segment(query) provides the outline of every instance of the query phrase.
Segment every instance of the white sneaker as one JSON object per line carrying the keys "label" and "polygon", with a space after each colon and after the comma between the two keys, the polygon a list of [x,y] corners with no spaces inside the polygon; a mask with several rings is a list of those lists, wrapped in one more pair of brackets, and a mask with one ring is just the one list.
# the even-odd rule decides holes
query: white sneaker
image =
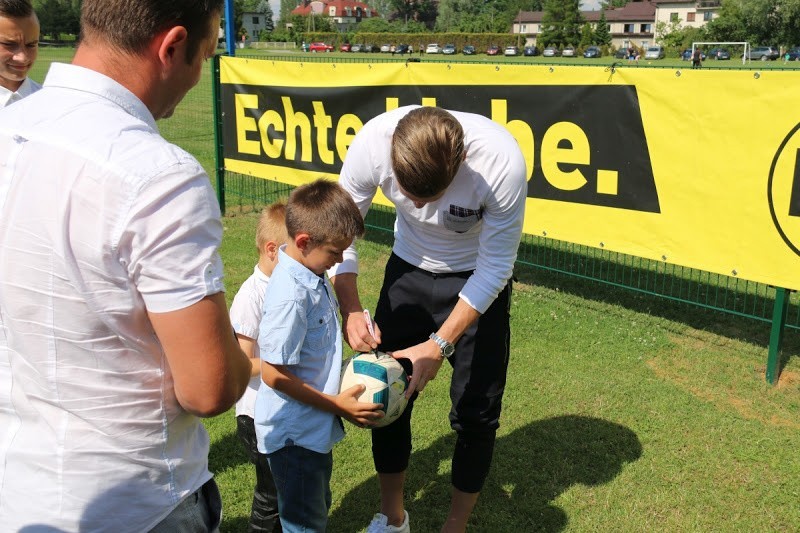
{"label": "white sneaker", "polygon": [[388,524],[388,517],[380,513],[376,513],[373,518],[367,529],[367,533],[410,533],[409,518],[407,511],[404,511],[404,522],[399,526],[393,526]]}

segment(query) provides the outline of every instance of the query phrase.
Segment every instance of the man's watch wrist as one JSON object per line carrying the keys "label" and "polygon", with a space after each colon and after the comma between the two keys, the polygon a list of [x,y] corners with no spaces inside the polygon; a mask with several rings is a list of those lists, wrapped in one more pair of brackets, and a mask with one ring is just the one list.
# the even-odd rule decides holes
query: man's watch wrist
{"label": "man's watch wrist", "polygon": [[430,334],[429,338],[435,342],[438,346],[440,351],[440,355],[444,358],[449,359],[453,354],[455,350],[455,346],[451,343],[439,336],[435,332]]}

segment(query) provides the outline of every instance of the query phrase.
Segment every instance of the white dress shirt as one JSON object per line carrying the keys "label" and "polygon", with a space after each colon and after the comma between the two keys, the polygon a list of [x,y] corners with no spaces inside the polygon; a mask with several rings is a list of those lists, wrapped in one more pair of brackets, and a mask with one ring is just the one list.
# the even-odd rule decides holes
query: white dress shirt
{"label": "white dress shirt", "polygon": [[[466,158],[442,198],[418,208],[399,190],[391,164],[391,140],[398,121],[417,106],[406,106],[380,115],[366,123],[355,137],[349,148],[342,169],[339,182],[351,195],[363,214],[367,212],[378,187],[396,207],[395,238],[393,252],[403,260],[426,271],[437,273],[474,271],[459,296],[480,313],[484,313],[511,277],[521,235],[527,191],[526,168],[523,155],[516,140],[504,127],[481,115],[450,111],[463,127]],[[344,253],[344,261],[329,271],[329,275],[358,271],[356,249],[352,246]]]}
{"label": "white dress shirt", "polygon": [[25,97],[39,90],[42,86],[29,78],[26,78],[16,92],[10,90],[0,85],[0,109]]}
{"label": "white dress shirt", "polygon": [[43,89],[0,111],[0,529],[14,532],[26,526],[85,532],[144,532],[153,527],[212,476],[207,469],[208,436],[200,420],[184,411],[176,399],[172,373],[146,313],[181,310],[222,289],[222,264],[218,252],[222,234],[219,208],[206,173],[192,156],[161,138],[149,109],[128,90],[99,73],[72,65],[52,64]]}

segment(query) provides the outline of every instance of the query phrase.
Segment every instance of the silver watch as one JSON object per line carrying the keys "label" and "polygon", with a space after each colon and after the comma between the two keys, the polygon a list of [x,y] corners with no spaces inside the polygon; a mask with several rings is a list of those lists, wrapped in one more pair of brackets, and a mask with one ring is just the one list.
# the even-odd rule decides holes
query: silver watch
{"label": "silver watch", "polygon": [[453,344],[442,338],[435,333],[431,333],[429,337],[432,340],[439,346],[440,352],[443,358],[450,358],[453,354],[455,350],[455,346]]}

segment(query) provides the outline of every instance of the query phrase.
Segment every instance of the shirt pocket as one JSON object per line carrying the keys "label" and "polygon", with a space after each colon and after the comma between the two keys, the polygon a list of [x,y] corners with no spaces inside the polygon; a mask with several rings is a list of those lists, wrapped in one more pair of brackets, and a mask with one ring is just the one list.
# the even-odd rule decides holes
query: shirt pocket
{"label": "shirt pocket", "polygon": [[448,211],[442,211],[442,221],[445,228],[456,233],[465,233],[472,229],[482,218],[482,209],[475,210],[462,207],[451,204]]}
{"label": "shirt pocket", "polygon": [[332,345],[334,341],[333,333],[336,326],[333,314],[330,309],[322,309],[310,316],[308,322],[308,329],[306,335],[306,343],[312,350],[322,350]]}

